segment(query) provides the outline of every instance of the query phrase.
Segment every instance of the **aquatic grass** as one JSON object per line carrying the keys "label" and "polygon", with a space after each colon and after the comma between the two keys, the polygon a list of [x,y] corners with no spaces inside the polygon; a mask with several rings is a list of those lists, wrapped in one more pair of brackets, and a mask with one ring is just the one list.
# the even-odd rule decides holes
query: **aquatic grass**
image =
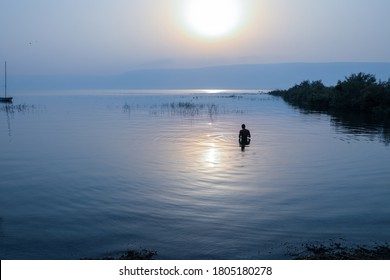
{"label": "aquatic grass", "polygon": [[204,107],[204,105],[202,104],[197,104],[189,102],[180,102],[178,103],[171,103],[169,109],[169,113],[176,115],[185,116],[197,116],[201,114]]}
{"label": "aquatic grass", "polygon": [[131,105],[130,105],[126,103],[124,103],[126,104],[122,106],[122,108],[123,112],[127,112],[130,113],[132,108],[131,109]]}
{"label": "aquatic grass", "polygon": [[[192,116],[192,117],[201,115],[205,113],[206,108],[214,107],[218,106],[214,104],[209,104],[189,102],[170,102],[172,103],[167,103],[162,105],[161,108],[161,113],[163,114],[167,112],[168,113],[172,115],[187,116]],[[208,109],[208,113],[216,113],[211,111],[213,111],[214,110]]]}
{"label": "aquatic grass", "polygon": [[213,116],[211,115],[218,114],[218,107],[214,104],[210,104],[212,105],[207,105],[207,109],[208,115]]}
{"label": "aquatic grass", "polygon": [[19,105],[11,104],[4,104],[4,105],[0,107],[0,111],[4,111],[8,113],[14,114],[15,113],[23,113],[28,112],[37,108],[33,105],[29,105],[24,103],[25,104],[17,104]]}
{"label": "aquatic grass", "polygon": [[151,111],[152,114],[157,115],[158,113],[163,114],[167,113],[173,115],[184,116],[190,116],[192,117],[206,115],[210,117],[223,114],[244,114],[244,111],[238,108],[229,110],[224,107],[222,107],[213,103],[206,103],[184,102],[173,102],[164,104],[160,107],[160,111],[157,111],[158,107],[153,107]]}
{"label": "aquatic grass", "polygon": [[217,97],[220,98],[227,98],[238,99],[242,99],[243,97],[243,95],[240,95],[233,94],[229,95],[222,95]]}
{"label": "aquatic grass", "polygon": [[[225,115],[232,114],[241,115],[245,113],[245,111],[239,108],[229,108],[229,109],[224,106],[210,102],[200,102],[198,97],[192,97],[191,101],[180,101],[158,104],[147,105],[142,107],[141,109],[149,110],[149,114],[156,116],[167,115],[185,117],[191,117],[206,116],[213,117],[219,115]],[[121,108],[123,113],[132,113],[135,109],[139,109],[139,105],[131,105],[126,102]],[[232,96],[229,98],[242,98],[239,96]]]}
{"label": "aquatic grass", "polygon": [[189,109],[196,108],[200,107],[201,108],[205,106],[202,104],[197,104],[190,102],[183,102],[173,103],[174,102],[170,103],[170,107],[173,108],[180,108]]}

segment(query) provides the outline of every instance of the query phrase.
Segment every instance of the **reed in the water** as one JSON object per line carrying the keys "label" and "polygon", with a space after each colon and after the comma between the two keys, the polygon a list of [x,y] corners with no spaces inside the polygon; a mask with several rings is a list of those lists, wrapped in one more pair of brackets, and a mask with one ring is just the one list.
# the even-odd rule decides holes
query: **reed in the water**
{"label": "reed in the water", "polygon": [[17,113],[23,112],[27,112],[32,110],[36,108],[35,107],[34,105],[22,104],[17,104],[19,105],[13,104],[4,104],[4,105],[0,107],[0,110],[9,113],[14,113],[19,112]]}

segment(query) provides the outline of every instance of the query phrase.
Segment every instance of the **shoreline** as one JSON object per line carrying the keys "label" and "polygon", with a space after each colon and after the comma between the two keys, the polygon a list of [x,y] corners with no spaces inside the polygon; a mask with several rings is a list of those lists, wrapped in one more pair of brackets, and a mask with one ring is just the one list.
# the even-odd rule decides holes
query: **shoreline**
{"label": "shoreline", "polygon": [[293,260],[390,260],[390,246],[386,243],[382,245],[377,245],[371,248],[364,246],[346,247],[340,243],[334,242],[329,245],[319,244],[303,244],[305,250],[293,256]]}
{"label": "shoreline", "polygon": [[[295,249],[285,255],[290,257],[286,260],[390,260],[390,247],[388,243],[380,244],[376,244],[375,246],[371,247],[364,245],[349,246],[345,245],[340,242],[333,242],[329,244],[321,243],[312,244],[312,243],[301,244],[302,249]],[[154,260],[158,259],[158,252],[153,250],[142,249],[138,250],[129,250],[118,256],[107,255],[97,259],[91,258],[83,258],[80,260]]]}

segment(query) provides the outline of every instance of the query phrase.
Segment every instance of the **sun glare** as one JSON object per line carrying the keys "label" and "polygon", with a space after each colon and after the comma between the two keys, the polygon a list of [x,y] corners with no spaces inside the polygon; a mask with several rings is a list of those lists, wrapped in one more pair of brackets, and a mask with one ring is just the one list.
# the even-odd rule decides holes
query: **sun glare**
{"label": "sun glare", "polygon": [[225,36],[233,32],[239,25],[241,19],[242,13],[240,4],[238,0],[191,0],[186,3],[184,13],[184,17],[187,24],[191,30],[199,35],[210,38],[217,38]]}

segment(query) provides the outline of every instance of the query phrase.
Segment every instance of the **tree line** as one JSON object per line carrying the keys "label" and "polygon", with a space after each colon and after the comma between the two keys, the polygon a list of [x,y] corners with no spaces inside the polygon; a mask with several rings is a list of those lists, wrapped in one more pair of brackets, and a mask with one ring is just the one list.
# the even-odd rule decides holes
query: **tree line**
{"label": "tree line", "polygon": [[306,110],[338,112],[354,112],[359,113],[372,114],[378,117],[390,117],[390,78],[387,82],[377,81],[376,77],[372,74],[358,73],[345,78],[343,81],[338,81],[336,86],[325,86],[321,80],[315,81],[304,81],[286,90],[277,90],[270,92],[271,95],[280,96],[287,102],[292,105]]}

